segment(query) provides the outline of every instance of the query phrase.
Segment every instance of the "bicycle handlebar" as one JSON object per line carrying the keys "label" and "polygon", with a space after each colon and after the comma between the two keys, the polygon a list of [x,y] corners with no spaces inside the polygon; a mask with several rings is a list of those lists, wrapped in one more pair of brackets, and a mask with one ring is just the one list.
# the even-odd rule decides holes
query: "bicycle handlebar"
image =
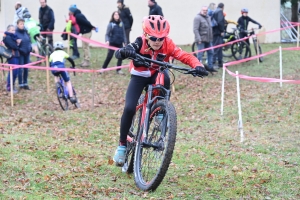
{"label": "bicycle handlebar", "polygon": [[178,71],[185,74],[190,74],[194,76],[195,77],[197,76],[203,78],[204,75],[199,74],[197,70],[195,69],[191,69],[184,67],[176,66],[167,62],[155,60],[142,56],[138,54],[136,54],[136,58],[130,58],[132,57],[128,58],[131,59],[135,61],[140,62],[142,61],[145,65],[146,66],[149,68],[152,66],[148,63],[147,62],[153,63],[165,68],[177,70]]}

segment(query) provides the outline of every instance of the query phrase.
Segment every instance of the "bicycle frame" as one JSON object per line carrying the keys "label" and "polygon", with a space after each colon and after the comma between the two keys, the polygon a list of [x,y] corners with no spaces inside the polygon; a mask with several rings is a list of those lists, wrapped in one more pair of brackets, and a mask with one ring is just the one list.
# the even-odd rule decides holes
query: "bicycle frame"
{"label": "bicycle frame", "polygon": [[[139,105],[137,105],[136,110],[136,111],[140,109],[142,106],[142,112],[141,121],[139,125],[142,132],[141,143],[143,140],[145,145],[147,145],[146,141],[144,141],[144,138],[147,138],[148,134],[148,128],[149,124],[144,122],[148,122],[151,117],[150,115],[151,107],[157,100],[161,99],[165,99],[170,100],[171,91],[165,88],[164,85],[164,79],[165,75],[164,75],[162,67],[160,67],[156,80],[155,84],[149,84],[148,87],[143,103]],[[132,142],[133,138],[128,135],[127,136],[127,141]],[[159,96],[160,91],[164,91],[165,94],[163,98],[163,96]],[[140,134],[141,132],[137,133]]]}
{"label": "bicycle frame", "polygon": [[[69,93],[67,87],[65,85],[64,81],[60,75],[59,77],[59,81],[62,86],[63,86],[64,94],[64,98],[68,99]],[[62,91],[61,92],[59,87],[58,89],[58,93],[59,95]]]}

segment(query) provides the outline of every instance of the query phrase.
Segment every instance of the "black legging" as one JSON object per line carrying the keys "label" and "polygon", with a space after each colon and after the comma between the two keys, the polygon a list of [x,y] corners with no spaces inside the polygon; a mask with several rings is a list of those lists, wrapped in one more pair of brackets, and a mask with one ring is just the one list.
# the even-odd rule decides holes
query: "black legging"
{"label": "black legging", "polygon": [[[107,56],[102,67],[103,69],[107,68],[108,65],[112,58],[114,54],[115,50],[109,49],[108,50]],[[118,59],[117,64],[117,66],[121,66],[122,64],[122,59]],[[121,45],[117,45],[111,44],[109,45],[112,46],[120,48],[122,47],[122,43]],[[118,72],[120,69],[117,69]]]}
{"label": "black legging", "polygon": [[[147,77],[149,78],[133,75],[131,75],[131,77],[129,85],[126,94],[125,105],[123,113],[121,118],[120,133],[120,143],[124,145],[126,145],[127,135],[129,131],[132,121],[133,117],[135,113],[138,100],[144,88],[149,84],[154,84],[158,73],[157,71],[152,77]],[[164,81],[164,87],[168,89],[170,89],[170,78],[167,71],[164,71],[165,76]]]}

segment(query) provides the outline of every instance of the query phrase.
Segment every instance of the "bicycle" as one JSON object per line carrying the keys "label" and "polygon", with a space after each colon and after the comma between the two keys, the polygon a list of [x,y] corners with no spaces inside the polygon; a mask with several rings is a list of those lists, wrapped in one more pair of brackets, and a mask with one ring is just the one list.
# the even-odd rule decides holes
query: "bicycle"
{"label": "bicycle", "polygon": [[122,168],[122,172],[133,173],[136,186],[144,191],[154,191],[161,183],[165,176],[172,158],[173,151],[175,146],[177,130],[177,119],[175,107],[170,101],[171,91],[164,87],[164,77],[163,70],[172,69],[185,74],[191,74],[194,76],[204,77],[199,75],[195,69],[190,69],[182,67],[178,67],[172,64],[163,61],[165,55],[159,54],[156,61],[139,55],[137,54],[135,59],[131,58],[131,59],[139,62],[143,62],[146,66],[150,67],[150,62],[159,65],[158,73],[155,84],[151,84],[145,87],[145,93],[140,96],[132,122],[127,138],[127,149],[125,159],[125,163]]}
{"label": "bicycle", "polygon": [[39,55],[46,57],[44,56],[48,55],[48,57],[50,56],[53,51],[53,47],[49,44],[46,44],[46,38],[45,38],[41,36],[39,37],[35,37],[37,44],[38,49],[39,51]]}
{"label": "bicycle", "polygon": [[[258,28],[251,28],[250,30],[244,31],[249,35],[247,36],[251,36],[249,37],[253,39],[252,40],[256,54],[257,55],[262,54],[262,50],[256,35],[255,34],[255,30],[258,30]],[[259,62],[263,62],[263,57],[259,57]]]}
{"label": "bicycle", "polygon": [[[68,100],[70,99],[69,94],[69,92],[66,86],[65,86],[63,78],[59,74],[59,82],[56,83],[56,90],[57,98],[62,109],[63,110],[65,111],[69,109]],[[76,99],[76,103],[74,103],[75,108],[79,108],[80,106],[79,102],[78,101],[74,87],[72,85],[73,95]],[[74,71],[74,76],[76,76],[75,72]]]}

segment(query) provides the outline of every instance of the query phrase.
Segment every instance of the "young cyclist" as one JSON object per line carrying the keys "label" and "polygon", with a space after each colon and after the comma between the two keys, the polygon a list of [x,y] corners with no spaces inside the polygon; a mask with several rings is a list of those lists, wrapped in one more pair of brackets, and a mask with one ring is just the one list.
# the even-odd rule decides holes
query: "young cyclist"
{"label": "young cyclist", "polygon": [[[199,74],[206,76],[208,75],[208,73],[196,57],[184,51],[180,48],[176,46],[172,39],[168,37],[170,26],[168,21],[163,17],[159,15],[151,15],[143,19],[143,35],[135,39],[135,41],[116,51],[115,55],[117,59],[124,59],[129,57],[134,58],[137,53],[145,57],[156,59],[158,53],[162,53],[166,55],[164,61],[169,61],[169,58],[172,57],[196,69]],[[135,111],[138,100],[144,88],[148,84],[154,84],[156,77],[158,74],[158,66],[154,64],[149,68],[140,63],[131,60],[130,67],[131,79],[126,94],[125,106],[121,120],[120,131],[120,141],[114,156],[113,159],[118,166],[123,166],[125,159],[127,134],[128,134]],[[165,73],[165,86],[168,90],[170,87],[170,79],[166,70]]]}
{"label": "young cyclist", "polygon": [[[62,42],[56,42],[54,45],[54,51],[50,56],[49,60],[50,64],[50,67],[55,68],[65,68],[65,59],[66,59],[72,64],[72,68],[75,68],[75,64],[72,58],[64,51],[63,52],[64,46]],[[73,93],[72,86],[68,72],[64,71],[56,71],[52,70],[52,73],[55,77],[55,83],[58,83],[59,81],[59,76],[61,75],[69,92],[70,102],[74,104],[78,102],[77,101],[76,98],[73,97]]]}
{"label": "young cyclist", "polygon": [[[261,26],[262,27],[260,23],[257,22],[248,16],[248,10],[247,8],[243,8],[242,10],[241,8],[241,12],[242,16],[238,19],[238,27],[240,31],[239,35],[240,37],[241,38],[248,37],[248,36],[247,32],[244,31],[247,31],[248,26],[249,22],[251,22],[258,25],[260,30]],[[249,45],[249,39],[248,39],[246,41]]]}

